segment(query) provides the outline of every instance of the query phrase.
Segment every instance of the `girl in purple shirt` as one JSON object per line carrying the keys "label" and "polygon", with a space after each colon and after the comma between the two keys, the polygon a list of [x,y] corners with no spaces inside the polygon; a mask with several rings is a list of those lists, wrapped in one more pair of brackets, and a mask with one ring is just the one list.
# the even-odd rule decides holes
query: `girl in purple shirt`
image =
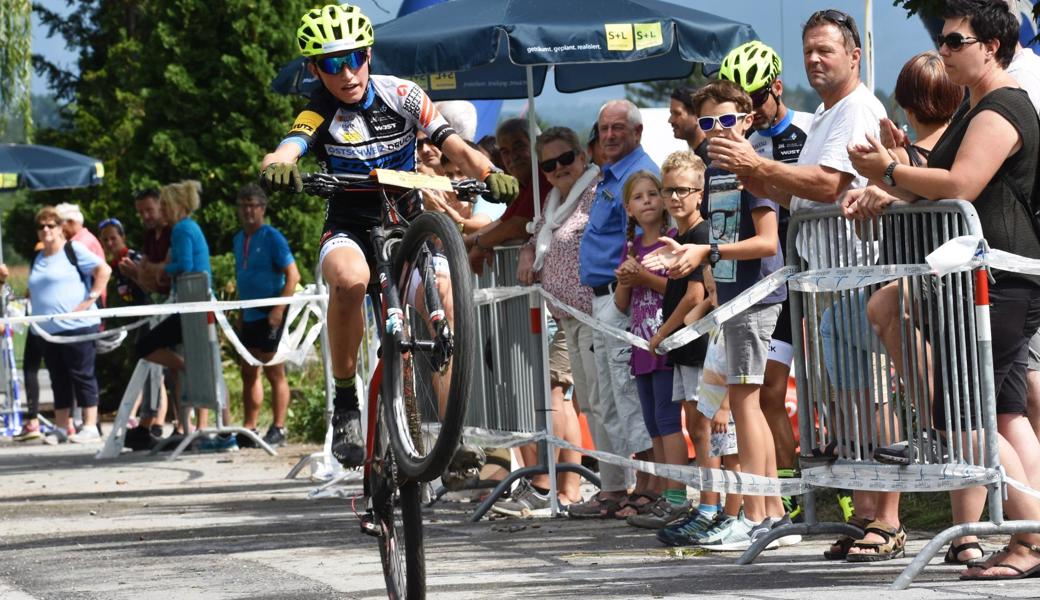
{"label": "girl in purple shirt", "polygon": [[[616,273],[618,285],[615,295],[615,302],[618,309],[631,315],[631,333],[647,340],[656,334],[662,323],[663,295],[667,280],[666,271],[650,271],[641,265],[642,258],[662,246],[661,236],[675,236],[675,230],[669,228],[669,218],[661,193],[661,184],[657,177],[648,171],[638,171],[627,180],[623,192],[624,203],[628,216],[628,229],[626,249]],[[652,441],[654,456],[657,460],[663,460],[665,443],[684,443],[681,427],[681,406],[672,402],[672,367],[667,364],[667,357],[655,355],[633,346],[630,363],[641,405],[644,422]],[[657,478],[652,487],[664,496],[658,502],[671,504],[669,496],[674,496],[681,503],[685,498],[685,486],[680,483]],[[641,235],[635,235],[636,224],[642,231]]]}

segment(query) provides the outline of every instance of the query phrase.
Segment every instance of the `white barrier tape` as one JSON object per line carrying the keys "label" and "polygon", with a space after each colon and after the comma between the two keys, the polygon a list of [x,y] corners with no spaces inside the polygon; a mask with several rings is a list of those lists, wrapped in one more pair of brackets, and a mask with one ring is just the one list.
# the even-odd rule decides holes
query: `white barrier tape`
{"label": "white barrier tape", "polygon": [[631,459],[600,451],[592,450],[576,446],[554,436],[549,436],[545,439],[555,446],[576,451],[606,463],[631,468],[684,483],[688,486],[698,490],[761,496],[790,496],[803,494],[809,489],[802,479],[794,478],[777,479],[719,469],[663,464]]}
{"label": "white barrier tape", "polygon": [[1040,260],[1023,257],[1000,250],[990,248],[985,239],[979,236],[960,236],[945,243],[927,256],[926,260],[935,274],[943,275],[957,271],[969,270],[982,266],[987,266],[994,269],[1016,273],[1040,276]]}
{"label": "white barrier tape", "polygon": [[[265,362],[259,360],[246,348],[229,322],[223,312],[215,312],[215,318],[225,336],[246,363],[254,367],[271,366],[289,361],[296,365],[301,365],[307,356],[321,332],[322,324],[322,313],[313,302],[305,305],[299,304],[291,305],[284,317],[286,331],[284,331],[275,354],[271,359]],[[310,314],[317,316],[317,322],[308,328]],[[292,325],[306,308],[306,312],[294,328]]]}
{"label": "white barrier tape", "polygon": [[787,282],[790,290],[812,293],[848,291],[907,277],[922,276],[932,276],[933,268],[927,264],[918,265],[882,265],[824,269],[807,271],[795,274]]}
{"label": "white barrier tape", "polygon": [[808,485],[815,487],[877,491],[928,492],[946,491],[990,484],[1001,479],[998,471],[976,466],[960,464],[939,464],[929,465],[915,464],[907,466],[888,465],[864,462],[854,463],[833,463],[828,465],[802,469],[802,479]]}
{"label": "white barrier tape", "polygon": [[327,300],[327,295],[309,294],[300,294],[289,297],[280,297],[241,301],[206,301],[133,306],[90,310],[56,314],[13,317],[0,319],[0,326],[67,319],[90,318],[132,317],[215,312],[285,305],[303,304]]}
{"label": "white barrier tape", "polygon": [[709,332],[735,316],[742,313],[759,302],[777,289],[783,286],[795,271],[795,267],[784,267],[758,282],[728,302],[720,306],[698,321],[673,333],[659,345],[661,354],[684,346]]}
{"label": "white barrier tape", "polygon": [[1033,488],[1012,478],[1005,476],[1004,480],[1006,484],[1036,499],[1040,499],[1040,491]]}
{"label": "white barrier tape", "polygon": [[67,344],[88,341],[104,340],[109,341],[116,338],[125,339],[127,332],[145,325],[149,323],[151,319],[145,318],[124,326],[113,329],[109,329],[93,333],[71,336],[67,336],[51,334],[43,330],[37,322],[33,322],[29,324],[34,334],[51,343]]}
{"label": "white barrier tape", "polygon": [[532,433],[521,433],[473,427],[465,427],[463,431],[463,438],[466,444],[488,448],[513,448],[539,442],[547,438],[544,432]]}
{"label": "white barrier tape", "polygon": [[544,298],[558,308],[569,314],[580,321],[592,327],[599,332],[612,336],[644,350],[648,350],[648,342],[645,340],[629,332],[598,321],[586,313],[570,307],[542,288],[538,286],[538,290]]}
{"label": "white barrier tape", "polygon": [[514,298],[528,295],[532,291],[533,287],[515,286],[506,286],[508,287],[485,288],[474,290],[474,305],[479,306],[501,302]]}

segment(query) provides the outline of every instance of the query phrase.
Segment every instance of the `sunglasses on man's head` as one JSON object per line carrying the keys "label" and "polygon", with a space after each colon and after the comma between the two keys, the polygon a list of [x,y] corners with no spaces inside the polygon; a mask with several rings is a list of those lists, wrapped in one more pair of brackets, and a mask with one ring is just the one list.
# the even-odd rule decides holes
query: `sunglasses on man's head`
{"label": "sunglasses on man's head", "polygon": [[729,129],[735,126],[739,120],[747,115],[747,113],[730,113],[717,116],[707,116],[698,118],[698,125],[702,131],[709,131],[713,129],[717,122],[723,129]]}
{"label": "sunglasses on man's head", "polygon": [[563,166],[569,166],[576,160],[576,153],[574,150],[570,150],[554,158],[544,160],[539,163],[539,168],[545,173],[551,173],[555,171],[558,165]]}
{"label": "sunglasses on man's head", "polygon": [[937,48],[941,49],[944,44],[951,50],[955,51],[960,49],[964,46],[980,42],[976,37],[965,36],[958,32],[954,32],[944,35],[940,34],[935,37]]}
{"label": "sunglasses on man's head", "polygon": [[364,65],[368,58],[368,53],[366,49],[359,49],[342,56],[322,58],[316,59],[315,63],[320,70],[329,75],[336,75],[342,72],[345,66],[352,71],[356,71]]}
{"label": "sunglasses on man's head", "polygon": [[837,26],[846,29],[852,36],[854,43],[854,47],[861,48],[861,43],[859,33],[851,17],[845,13],[834,9],[827,9],[816,13],[810,18],[810,22],[818,17],[833,23]]}

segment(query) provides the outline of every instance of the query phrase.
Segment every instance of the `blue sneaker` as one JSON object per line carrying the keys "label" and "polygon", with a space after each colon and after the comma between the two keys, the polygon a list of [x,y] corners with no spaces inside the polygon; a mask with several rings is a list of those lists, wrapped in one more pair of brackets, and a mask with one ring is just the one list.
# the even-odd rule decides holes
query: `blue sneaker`
{"label": "blue sneaker", "polygon": [[208,453],[217,452],[222,453],[239,451],[239,447],[237,443],[236,436],[233,434],[225,436],[219,434],[201,440],[197,445],[197,449],[201,452]]}
{"label": "blue sneaker", "polygon": [[688,546],[697,544],[700,537],[711,528],[721,513],[716,513],[710,516],[692,509],[689,514],[684,518],[658,530],[656,536],[659,541],[668,546]]}

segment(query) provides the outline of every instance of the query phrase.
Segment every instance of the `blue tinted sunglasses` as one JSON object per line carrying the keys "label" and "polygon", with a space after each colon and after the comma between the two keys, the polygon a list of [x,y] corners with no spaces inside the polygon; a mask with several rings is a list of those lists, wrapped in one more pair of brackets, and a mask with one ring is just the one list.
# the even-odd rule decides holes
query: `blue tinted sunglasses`
{"label": "blue tinted sunglasses", "polygon": [[122,236],[124,229],[123,224],[116,218],[109,218],[100,222],[98,226],[98,232],[102,231],[105,227],[112,226],[116,226]]}
{"label": "blue tinted sunglasses", "polygon": [[330,75],[336,75],[342,72],[345,66],[352,71],[356,71],[362,67],[366,62],[368,58],[368,54],[366,49],[358,49],[346,55],[340,56],[316,59],[316,66],[323,72]]}

